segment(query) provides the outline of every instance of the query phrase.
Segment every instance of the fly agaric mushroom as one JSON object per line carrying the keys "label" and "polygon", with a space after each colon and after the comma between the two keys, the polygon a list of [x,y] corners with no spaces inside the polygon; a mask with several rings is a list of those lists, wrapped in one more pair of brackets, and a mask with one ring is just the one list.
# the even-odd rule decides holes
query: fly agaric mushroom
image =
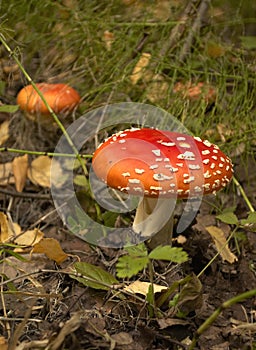
{"label": "fly agaric mushroom", "polygon": [[[92,164],[95,174],[110,187],[129,194],[143,197],[138,206],[133,225],[134,231],[148,237],[159,233],[171,216],[170,211],[170,203],[167,199],[176,201],[177,198],[197,197],[206,194],[215,193],[226,186],[232,178],[233,170],[231,160],[215,145],[206,140],[180,133],[146,128],[133,128],[116,133],[111,136],[96,149],[92,160]],[[164,244],[170,243],[172,232],[167,232],[164,236]]]}
{"label": "fly agaric mushroom", "polygon": [[[71,112],[79,103],[81,98],[77,91],[71,87],[65,84],[57,84],[40,83],[35,84],[42,94],[49,105],[55,113],[60,113]],[[48,109],[32,85],[28,85],[21,89],[17,96],[17,103],[21,109],[25,111],[30,119],[35,120],[37,116],[40,122],[47,122],[51,121],[50,117],[50,113]]]}

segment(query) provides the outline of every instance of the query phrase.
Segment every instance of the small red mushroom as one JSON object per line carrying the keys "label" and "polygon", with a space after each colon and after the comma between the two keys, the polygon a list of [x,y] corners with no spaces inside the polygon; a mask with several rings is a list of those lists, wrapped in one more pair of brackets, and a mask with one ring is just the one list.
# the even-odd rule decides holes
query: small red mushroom
{"label": "small red mushroom", "polygon": [[[233,172],[231,160],[215,145],[206,140],[180,133],[146,128],[134,128],[115,133],[97,148],[92,159],[92,164],[95,174],[110,187],[126,193],[143,197],[137,209],[133,226],[134,232],[140,232],[144,236],[150,236],[162,229],[170,213],[170,201],[166,203],[166,199],[196,197],[212,193],[222,189],[230,182]],[[150,220],[144,221],[150,216]]]}
{"label": "small red mushroom", "polygon": [[[71,112],[80,102],[81,98],[77,91],[68,85],[59,83],[60,84],[37,83],[39,84],[35,84],[42,94],[49,105],[55,113],[60,113]],[[50,120],[50,113],[48,109],[32,85],[28,85],[21,89],[17,96],[17,103],[20,107],[20,109],[24,110],[34,121],[36,116],[42,116],[41,120]]]}

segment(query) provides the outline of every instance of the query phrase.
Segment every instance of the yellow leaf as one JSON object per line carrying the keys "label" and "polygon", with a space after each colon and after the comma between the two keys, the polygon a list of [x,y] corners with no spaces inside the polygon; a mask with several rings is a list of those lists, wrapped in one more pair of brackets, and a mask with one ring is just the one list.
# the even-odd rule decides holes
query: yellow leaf
{"label": "yellow leaf", "polygon": [[17,192],[22,192],[26,182],[28,166],[28,155],[26,154],[24,155],[19,157],[15,157],[12,163],[12,167],[13,173],[15,180],[15,185]]}
{"label": "yellow leaf", "polygon": [[170,18],[171,14],[171,10],[172,6],[170,6],[170,1],[168,0],[160,0],[162,1],[157,1],[154,7],[155,7],[153,10],[154,16],[158,19],[156,20],[166,21]]}
{"label": "yellow leaf", "polygon": [[224,143],[228,140],[230,140],[232,139],[234,134],[234,130],[232,130],[232,126],[227,124],[226,124],[221,123],[217,124],[217,130],[220,136],[222,142]]}
{"label": "yellow leaf", "polygon": [[19,245],[26,246],[33,246],[37,243],[42,239],[44,235],[43,232],[36,228],[36,229],[33,230],[29,230],[23,233],[16,238],[14,242]]}
{"label": "yellow leaf", "polygon": [[162,100],[166,98],[169,86],[169,85],[162,75],[158,74],[156,74],[152,76],[150,81],[151,82],[147,83],[146,96],[152,103],[155,103]]}
{"label": "yellow leaf", "polygon": [[12,169],[12,164],[11,162],[7,162],[9,163],[0,164],[0,185],[3,186],[8,185],[6,184],[11,184],[15,183],[15,180],[13,176]]}
{"label": "yellow leaf", "polygon": [[[124,290],[134,294],[141,294],[145,296],[147,295],[149,288],[150,285],[152,285],[148,282],[146,282],[136,281],[132,283],[124,288]],[[153,284],[154,288],[154,293],[160,292],[163,290],[167,289],[167,287],[155,284]]]}
{"label": "yellow leaf", "polygon": [[39,242],[35,244],[32,253],[42,253],[46,255],[49,259],[53,260],[58,264],[60,264],[68,258],[68,256],[62,249],[59,242],[55,239],[51,238],[42,238]]}
{"label": "yellow leaf", "polygon": [[216,58],[223,56],[225,54],[225,50],[224,46],[221,45],[217,43],[213,42],[208,42],[206,45],[206,52],[209,57]]}
{"label": "yellow leaf", "polygon": [[238,260],[237,258],[230,250],[223,231],[219,228],[215,226],[210,226],[206,227],[206,229],[211,236],[217,249],[223,260],[225,260],[229,262],[229,263],[233,263]]}
{"label": "yellow leaf", "polygon": [[21,231],[20,226],[16,223],[9,223],[9,222],[6,215],[2,212],[0,212],[0,242],[6,242],[8,241],[16,235],[20,233]]}
{"label": "yellow leaf", "polygon": [[[64,171],[62,167],[62,166],[58,160],[55,160],[53,157],[51,164],[51,171],[53,175],[51,178],[51,181],[53,185],[57,188],[61,188],[70,177],[71,176],[73,176],[73,168],[69,171],[65,169]],[[70,161],[69,159],[69,163],[74,166],[74,161]]]}
{"label": "yellow leaf", "polygon": [[109,52],[111,49],[112,45],[114,41],[115,40],[114,35],[113,33],[107,30],[105,32],[104,30],[103,37],[103,41],[105,42],[106,48]]}
{"label": "yellow leaf", "polygon": [[0,336],[0,349],[3,350],[8,350],[8,345],[7,341],[4,337]]}
{"label": "yellow leaf", "polygon": [[145,71],[145,69],[148,65],[150,61],[151,55],[152,54],[146,53],[142,53],[142,54],[139,60],[135,66],[131,75],[130,74],[130,79],[133,85],[135,85],[143,75]]}
{"label": "yellow leaf", "polygon": [[0,145],[2,145],[6,142],[9,137],[9,125],[10,121],[8,120],[4,121],[0,126]]}
{"label": "yellow leaf", "polygon": [[35,185],[39,185],[43,187],[50,187],[50,176],[51,164],[51,160],[52,159],[47,156],[39,156],[39,157],[33,160],[29,168],[28,169],[27,175],[31,182],[35,184]]}

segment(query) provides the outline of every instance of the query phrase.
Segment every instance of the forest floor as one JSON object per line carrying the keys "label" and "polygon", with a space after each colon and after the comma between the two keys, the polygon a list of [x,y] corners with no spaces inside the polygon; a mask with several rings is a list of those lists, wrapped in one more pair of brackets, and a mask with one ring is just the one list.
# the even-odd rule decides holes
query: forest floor
{"label": "forest floor", "polygon": [[[92,1],[88,8],[79,0],[27,4],[20,0],[6,8],[1,4],[6,20],[0,27],[0,31],[13,51],[11,55],[0,45],[0,108],[0,145],[1,149],[0,226],[1,257],[0,266],[0,348],[4,350],[25,349],[107,349],[137,350],[198,349],[203,350],[256,349],[256,275],[256,219],[254,213],[256,206],[255,116],[256,28],[255,5],[242,0],[236,8],[224,2],[192,1],[186,7],[182,1]],[[34,82],[65,82],[76,88],[82,96],[80,107],[71,115],[61,120],[65,128],[87,113],[106,104],[125,102],[144,103],[157,106],[175,116],[190,132],[219,145],[233,160],[235,177],[240,184],[232,182],[228,188],[218,194],[205,197],[196,216],[184,232],[177,234],[174,226],[173,245],[187,252],[188,260],[179,264],[162,260],[153,260],[154,284],[168,288],[171,294],[159,308],[149,302],[147,291],[139,289],[143,282],[150,283],[150,271],[146,268],[129,278],[118,278],[115,265],[124,252],[122,248],[96,246],[86,242],[86,235],[79,238],[59,216],[52,197],[49,163],[62,132],[52,123],[46,126],[25,117],[23,111],[15,109],[17,93],[27,82],[15,58],[20,61]],[[92,219],[102,223],[110,218],[116,227],[130,224],[134,216],[134,211],[111,218],[102,207],[96,205],[86,182],[81,182],[82,170],[76,167],[75,189],[82,207]],[[118,285],[91,285],[89,280],[72,274],[76,262],[84,262],[100,268],[118,281]],[[97,143],[118,129],[116,124],[98,131],[82,146],[81,153],[92,155]],[[228,242],[225,257],[209,231],[209,226],[217,229],[221,239]],[[191,97],[189,88],[203,81],[206,87],[195,98]],[[213,315],[217,309],[219,314],[200,335],[196,333],[200,326]],[[177,203],[174,222],[178,223],[184,204]],[[164,290],[154,294],[154,302],[159,301]],[[239,295],[252,291],[252,296],[240,300]],[[181,81],[183,90],[175,92],[175,85]],[[89,156],[85,164],[89,175],[91,163]],[[238,296],[237,303],[222,304]],[[46,246],[34,247],[43,238]],[[192,347],[192,339],[198,336],[196,344]],[[124,287],[128,285],[133,286],[129,293]],[[168,128],[168,119],[160,127]],[[39,158],[36,170],[33,161]],[[16,240],[16,233],[25,240]],[[9,112],[6,106],[14,107]]]}

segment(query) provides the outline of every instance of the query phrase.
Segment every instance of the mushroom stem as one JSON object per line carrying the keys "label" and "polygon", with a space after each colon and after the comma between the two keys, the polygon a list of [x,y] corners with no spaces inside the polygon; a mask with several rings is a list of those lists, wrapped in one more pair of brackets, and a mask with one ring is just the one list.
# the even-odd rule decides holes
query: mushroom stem
{"label": "mushroom stem", "polygon": [[144,197],[140,202],[137,208],[133,225],[133,229],[136,233],[140,233],[144,237],[149,237],[148,245],[150,249],[152,249],[160,245],[171,245],[172,241],[173,225],[173,213],[176,202],[176,198],[163,199],[165,198],[156,198]]}

